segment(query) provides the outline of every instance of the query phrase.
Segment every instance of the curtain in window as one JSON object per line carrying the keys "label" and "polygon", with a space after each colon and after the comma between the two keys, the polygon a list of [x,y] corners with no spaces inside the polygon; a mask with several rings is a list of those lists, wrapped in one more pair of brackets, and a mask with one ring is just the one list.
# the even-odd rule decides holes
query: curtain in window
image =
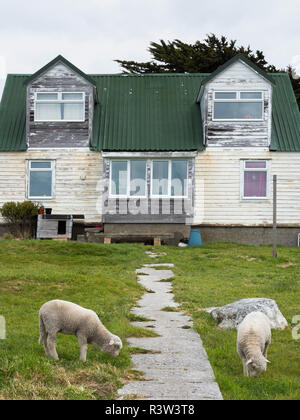
{"label": "curtain in window", "polygon": [[267,189],[267,175],[266,171],[245,171],[244,176],[244,196],[247,197],[266,197]]}

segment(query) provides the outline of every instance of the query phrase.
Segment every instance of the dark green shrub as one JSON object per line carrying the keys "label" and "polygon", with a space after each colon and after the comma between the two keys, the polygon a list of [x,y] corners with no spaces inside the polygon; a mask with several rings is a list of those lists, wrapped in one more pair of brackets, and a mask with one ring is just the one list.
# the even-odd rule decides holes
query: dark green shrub
{"label": "dark green shrub", "polygon": [[36,203],[29,201],[22,202],[5,202],[0,210],[2,216],[9,225],[12,234],[17,237],[25,238],[29,238],[33,237],[35,229],[36,219],[40,205]]}

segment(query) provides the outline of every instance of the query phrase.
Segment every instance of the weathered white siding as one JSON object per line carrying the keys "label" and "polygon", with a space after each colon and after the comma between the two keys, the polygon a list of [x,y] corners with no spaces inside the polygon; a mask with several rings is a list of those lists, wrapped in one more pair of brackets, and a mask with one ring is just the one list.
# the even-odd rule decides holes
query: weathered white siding
{"label": "weathered white siding", "polygon": [[16,152],[0,153],[0,208],[4,202],[11,201],[24,201],[27,197],[27,184],[28,180],[27,167],[28,160],[34,159],[55,160],[55,178],[54,199],[38,200],[45,206],[53,209],[53,213],[62,214],[85,214],[85,222],[97,222],[101,221],[101,216],[97,208],[99,205],[101,210],[102,203],[101,194],[102,166],[102,158],[100,153],[90,151],[87,149],[47,149],[43,150],[30,150],[26,152]]}
{"label": "weathered white siding", "polygon": [[[206,85],[203,98],[201,104],[201,108],[204,113],[204,129],[205,139],[207,146],[220,147],[269,147],[271,136],[272,84],[266,80],[251,68],[239,60],[219,74]],[[213,95],[214,91],[227,91],[233,91],[262,91],[264,96],[264,117],[263,121],[213,121]]]}
{"label": "weathered white siding", "polygon": [[[39,148],[64,147],[89,147],[92,130],[94,104],[93,93],[93,87],[89,82],[62,63],[57,63],[30,83],[27,89],[26,132],[27,143],[31,148],[35,147]],[[68,121],[49,121],[47,122],[35,121],[35,94],[38,92],[83,92],[85,95],[85,116],[84,121],[80,122]]]}
{"label": "weathered white siding", "polygon": [[[300,224],[300,153],[293,153],[271,152],[261,149],[208,149],[205,152],[200,152],[195,160],[195,207],[194,224],[228,225],[263,226],[272,224],[272,217],[273,211],[272,196],[273,192],[272,183],[273,174],[278,175],[278,223],[284,225],[291,225]],[[270,167],[268,182],[269,186],[269,198],[260,200],[254,199],[241,199],[241,161],[245,159],[267,159]]]}
{"label": "weathered white siding", "polygon": [[[242,148],[225,149],[209,148],[195,157],[195,183],[194,198],[195,210],[193,224],[204,224],[226,226],[238,225],[247,226],[264,226],[272,224],[272,174],[278,174],[278,223],[282,225],[291,225],[300,224],[300,153],[288,153],[270,152],[266,149]],[[43,206],[53,208],[53,213],[68,214],[84,214],[86,222],[101,222],[103,160],[100,153],[90,151],[86,149],[42,149],[16,153],[0,153],[0,208],[5,201],[22,201],[26,199],[27,183],[27,162],[31,159],[55,160],[55,195],[53,199],[42,201]],[[246,200],[241,198],[241,162],[245,159],[267,159],[270,167],[269,176],[269,198],[265,200]]]}

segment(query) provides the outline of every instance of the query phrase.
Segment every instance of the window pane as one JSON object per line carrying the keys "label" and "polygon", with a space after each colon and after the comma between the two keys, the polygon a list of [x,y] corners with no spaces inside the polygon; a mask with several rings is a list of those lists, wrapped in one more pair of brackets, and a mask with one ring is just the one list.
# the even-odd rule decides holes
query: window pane
{"label": "window pane", "polygon": [[262,99],[262,92],[241,92],[240,94],[240,98],[243,99]]}
{"label": "window pane", "polygon": [[83,98],[83,93],[63,93],[62,95],[62,99],[65,100],[82,100]]}
{"label": "window pane", "polygon": [[245,167],[248,168],[266,168],[266,162],[264,161],[260,162],[246,162]]}
{"label": "window pane", "polygon": [[51,162],[31,162],[31,168],[51,168]]}
{"label": "window pane", "polygon": [[152,187],[152,194],[155,195],[168,195],[168,161],[153,161]]}
{"label": "window pane", "polygon": [[236,92],[215,92],[215,99],[236,99],[236,94],[237,96]]}
{"label": "window pane", "polygon": [[30,172],[30,191],[29,193],[30,197],[51,197],[52,195],[52,171],[34,171]]}
{"label": "window pane", "polygon": [[266,197],[267,186],[266,182],[267,178],[267,174],[266,171],[245,171],[244,176],[244,197]]}
{"label": "window pane", "polygon": [[217,119],[262,119],[262,102],[214,102],[214,118]]}
{"label": "window pane", "polygon": [[78,103],[70,104],[72,103],[68,103],[66,104],[62,104],[62,119],[65,120],[83,120],[83,114],[84,104],[82,103],[76,104]]}
{"label": "window pane", "polygon": [[171,191],[171,195],[174,196],[185,196],[187,192],[187,161],[172,161],[172,172]]}
{"label": "window pane", "polygon": [[61,120],[61,111],[60,104],[58,103],[36,103],[36,114],[35,119],[38,120],[47,120],[45,121]]}
{"label": "window pane", "polygon": [[112,161],[111,168],[112,173],[111,176],[111,193],[114,195],[127,195],[127,161]]}
{"label": "window pane", "polygon": [[130,163],[130,195],[133,196],[145,196],[146,192],[146,161],[144,160],[132,160]]}
{"label": "window pane", "polygon": [[56,93],[37,93],[37,99],[40,100],[57,100],[58,98],[58,94]]}

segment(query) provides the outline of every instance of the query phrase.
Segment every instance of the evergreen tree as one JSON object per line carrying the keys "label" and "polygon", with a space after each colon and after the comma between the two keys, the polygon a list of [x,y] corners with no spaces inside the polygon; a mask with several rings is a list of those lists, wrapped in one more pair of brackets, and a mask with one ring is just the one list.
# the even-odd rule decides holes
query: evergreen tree
{"label": "evergreen tree", "polygon": [[[224,35],[219,38],[215,34],[210,34],[205,38],[203,42],[197,41],[193,44],[188,44],[177,39],[171,42],[166,42],[161,39],[159,43],[153,42],[150,43],[149,51],[152,56],[152,60],[147,62],[139,62],[123,60],[114,60],[121,65],[125,73],[141,74],[152,73],[211,73],[230,59],[240,53],[246,57],[263,70],[267,72],[278,72],[279,70],[273,65],[268,64],[262,51],[258,50],[253,52],[250,46],[245,47],[236,45],[237,40],[228,40]],[[300,85],[300,79],[293,78],[293,69],[289,66],[286,70],[290,76],[292,84],[300,108],[300,99],[299,95]]]}

